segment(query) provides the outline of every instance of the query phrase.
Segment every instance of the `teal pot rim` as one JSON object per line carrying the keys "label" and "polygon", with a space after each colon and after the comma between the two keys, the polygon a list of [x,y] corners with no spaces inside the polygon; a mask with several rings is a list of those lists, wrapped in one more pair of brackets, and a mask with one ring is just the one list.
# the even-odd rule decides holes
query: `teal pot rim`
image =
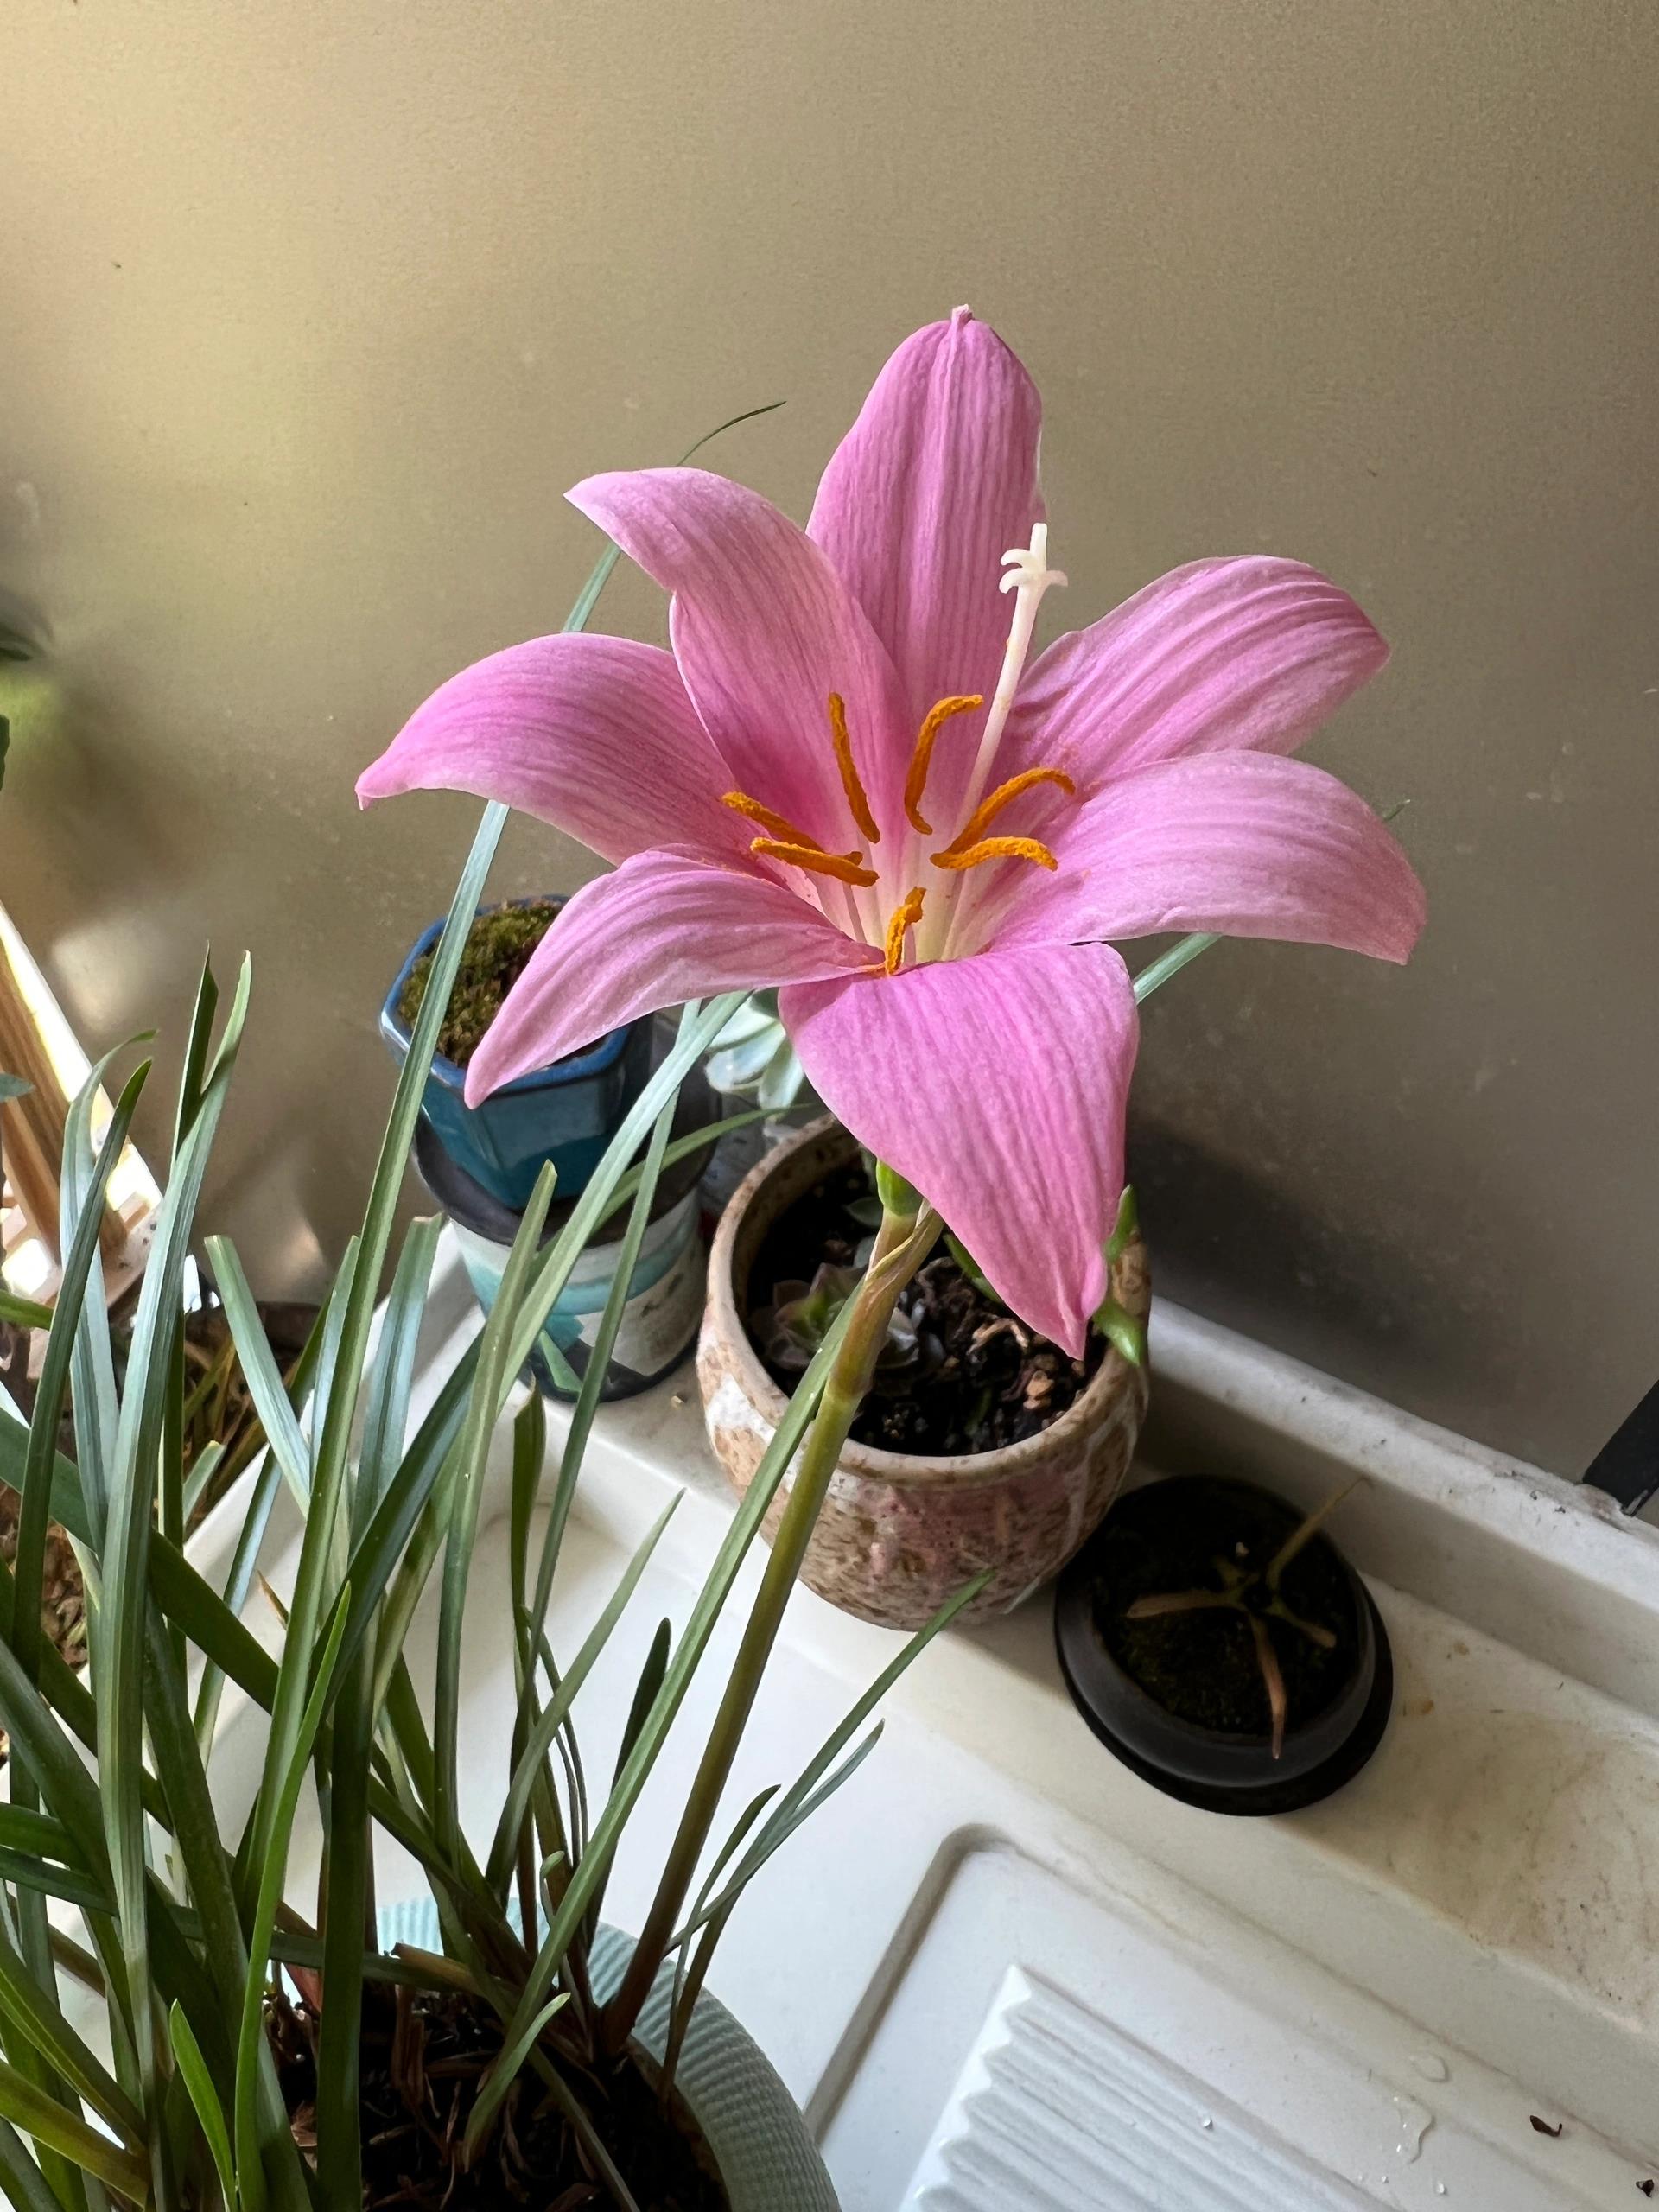
{"label": "teal pot rim", "polygon": [[[715,2159],[734,2212],[840,2212],[835,2190],[799,2109],[777,2070],[739,2022],[705,1988],[694,2008],[677,2069],[676,2081]],[[381,1907],[378,1919],[378,1941],[384,1949],[403,1942],[429,1950],[441,1948],[436,1912],[429,1896]],[[602,2001],[616,1989],[633,1947],[632,1937],[606,1925],[600,1929],[590,1959],[594,1992]],[[665,2050],[674,1974],[671,1961],[660,1971],[640,2015],[637,2033],[639,2043],[658,2061]]]}
{"label": "teal pot rim", "polygon": [[[423,1183],[444,1213],[463,1227],[498,1245],[512,1247],[524,1215],[487,1190],[455,1157],[424,1117],[416,1123],[414,1161]],[[712,1139],[665,1168],[659,1177],[649,1218],[653,1224],[695,1191],[719,1140]],[[718,1101],[698,1070],[692,1070],[682,1084],[670,1139],[684,1138],[721,1117]],[[548,1212],[541,1242],[544,1246],[565,1226],[582,1193],[562,1198],[556,1193]],[[595,1245],[620,1242],[627,1225],[628,1206],[615,1209],[588,1241]],[[662,1032],[653,1035],[652,1067],[661,1060]]]}
{"label": "teal pot rim", "polygon": [[[515,1096],[583,1080],[607,1072],[621,1057],[636,1025],[629,1022],[608,1032],[595,1043],[500,1086],[492,1096]],[[381,1034],[400,1059],[408,1054],[413,1033],[397,1010],[404,988],[416,962],[435,945],[445,925],[442,917],[423,931],[409,951],[383,1004],[380,1017]],[[441,1052],[435,1052],[428,1078],[451,1093],[463,1104],[466,1069]],[[518,906],[550,906],[560,911],[568,900],[562,895],[550,893],[491,903],[478,909],[480,917]]]}

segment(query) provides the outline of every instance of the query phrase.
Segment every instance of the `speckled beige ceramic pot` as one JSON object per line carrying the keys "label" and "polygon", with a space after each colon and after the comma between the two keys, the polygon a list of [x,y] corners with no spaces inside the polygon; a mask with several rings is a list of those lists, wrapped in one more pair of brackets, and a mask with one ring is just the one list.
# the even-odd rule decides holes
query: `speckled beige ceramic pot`
{"label": "speckled beige ceramic pot", "polygon": [[[819,1595],[865,1618],[895,1628],[916,1629],[986,1566],[994,1577],[965,1618],[983,1619],[1005,1612],[1065,1565],[1100,1522],[1127,1473],[1148,1397],[1147,1376],[1111,1349],[1087,1389],[1049,1428],[1014,1446],[982,1453],[941,1459],[848,1445],[805,1556],[802,1577]],[[785,1208],[854,1152],[854,1141],[839,1124],[828,1118],[813,1124],[760,1162],[732,1198],[715,1239],[697,1364],[708,1431],[715,1451],[740,1493],[749,1484],[787,1402],[751,1346],[744,1324],[750,1270],[768,1230]],[[1146,1250],[1138,1236],[1119,1261],[1113,1287],[1122,1305],[1144,1319],[1150,1299]],[[766,1522],[769,1538],[781,1509],[782,1492]]]}

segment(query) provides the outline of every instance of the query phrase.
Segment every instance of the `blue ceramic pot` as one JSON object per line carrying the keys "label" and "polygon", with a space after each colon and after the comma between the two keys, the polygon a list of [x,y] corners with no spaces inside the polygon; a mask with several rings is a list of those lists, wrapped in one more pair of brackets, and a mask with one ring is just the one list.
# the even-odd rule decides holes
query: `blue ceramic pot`
{"label": "blue ceramic pot", "polygon": [[[425,1085],[422,1111],[451,1159],[503,1206],[523,1210],[544,1160],[554,1162],[561,1198],[578,1196],[594,1172],[611,1137],[648,1079],[652,1061],[652,1024],[648,1017],[615,1029],[584,1050],[509,1084],[474,1109],[464,1102],[465,1070],[442,1054],[435,1055]],[[412,1039],[397,1008],[413,966],[435,944],[443,926],[439,920],[421,935],[404,963],[380,1011],[381,1033],[400,1063],[406,1056]],[[534,902],[562,906],[563,899]]]}
{"label": "blue ceramic pot", "polygon": [[[706,1281],[706,1251],[700,1236],[697,1181],[712,1146],[665,1171],[638,1255],[601,1397],[607,1402],[635,1395],[664,1378],[689,1352],[701,1322]],[[451,1223],[471,1286],[485,1313],[493,1309],[522,1216],[497,1205],[448,1157],[429,1128],[416,1129],[416,1161],[421,1179]],[[559,1364],[583,1375],[614,1279],[628,1209],[613,1213],[578,1255],[529,1363],[537,1383],[550,1395],[569,1401],[575,1394],[556,1378]],[[676,1135],[689,1135],[709,1118],[707,1097],[688,1085],[676,1123]],[[544,1249],[569,1217],[574,1201],[565,1200],[552,1207],[542,1243]]]}

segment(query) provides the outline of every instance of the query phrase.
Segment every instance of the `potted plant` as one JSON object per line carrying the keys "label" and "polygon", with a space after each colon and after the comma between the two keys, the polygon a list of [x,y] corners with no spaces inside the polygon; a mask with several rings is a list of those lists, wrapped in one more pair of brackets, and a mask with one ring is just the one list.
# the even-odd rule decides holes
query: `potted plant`
{"label": "potted plant", "polygon": [[1214,1477],[1174,1477],[1133,1489],[1116,1503],[1099,1531],[1060,1580],[1055,1624],[1061,1664],[1074,1700],[1095,1732],[1126,1765],[1169,1795],[1207,1809],[1247,1815],[1294,1810],[1332,1794],[1365,1764],[1379,1744],[1391,1708],[1393,1678],[1388,1636],[1373,1599],[1321,1526],[1344,1491],[1305,1517],[1272,1492],[1251,1483]]}
{"label": "potted plant", "polygon": [[[509,901],[481,911],[471,925],[461,970],[444,1020],[423,1101],[423,1116],[454,1164],[499,1206],[522,1211],[543,1161],[553,1162],[563,1198],[577,1196],[650,1072],[652,1025],[647,1018],[619,1024],[542,1067],[528,1071],[490,1097],[469,1105],[464,1095],[467,1066],[487,1028],[565,903],[560,897]],[[381,1033],[398,1060],[406,1055],[442,926],[441,919],[425,929],[406,957],[381,1009]]]}
{"label": "potted plant", "polygon": [[[29,1423],[0,1411],[0,1475],[20,1496],[16,1560],[0,1566],[0,1720],[11,1738],[10,1793],[0,1810],[0,2189],[26,2212],[95,2212],[111,2202],[188,2212],[299,2212],[416,2198],[454,2206],[607,2202],[618,2212],[833,2212],[833,2194],[799,2119],[762,2058],[703,1996],[712,1952],[753,1874],[874,1747],[875,1704],[932,1636],[978,1594],[971,1583],[893,1658],[786,1790],[753,1800],[710,1857],[726,1788],[823,1493],[870,1380],[898,1296],[939,1235],[938,1215],[892,1177],[865,1274],[830,1326],[678,1635],[650,1640],[611,1791],[594,1813],[570,1737],[572,1700],[613,1631],[667,1517],[647,1539],[579,1650],[554,1656],[547,1616],[576,1478],[670,1143],[677,1088],[741,1002],[738,992],[692,1006],[557,1235],[543,1242],[556,1176],[544,1166],[524,1209],[493,1306],[424,1419],[406,1435],[413,1366],[439,1224],[414,1223],[397,1256],[378,1335],[372,1325],[429,1065],[505,812],[488,808],[436,947],[362,1221],[330,1292],[307,1386],[283,1376],[235,1249],[210,1237],[207,1253],[269,1450],[218,1512],[242,1516],[222,1592],[201,1578],[182,1549],[182,1283],[197,1201],[238,1055],[251,983],[246,963],[216,1043],[217,985],[205,970],[183,1063],[174,1154],[119,1382],[101,1300],[92,1296],[104,1188],[149,1075],[146,1062],[123,1085],[97,1159],[83,1141],[98,1066],[72,1114],[64,1178],[70,1230]],[[491,1437],[590,1235],[626,1199],[624,1249],[556,1470],[546,1469],[542,1397],[532,1391],[513,1419],[508,1591],[518,1691],[512,1764],[487,1849],[462,1833],[458,1797],[463,1629]],[[787,1475],[792,1484],[642,1930],[631,1943],[600,1924],[607,1872],[753,1539]],[[67,1531],[98,1594],[84,1680],[41,1635],[43,1534],[54,1519]],[[246,1812],[225,1826],[207,1777],[226,1684],[265,1716],[262,1774]],[[274,1655],[240,1621],[280,1489],[303,1516]],[[433,1891],[417,1919],[378,1918],[372,1873],[377,1829],[414,1853]],[[289,1846],[309,1776],[323,1821],[324,1875],[314,1910],[289,1897]],[[429,1725],[404,1642],[435,1573],[438,1630]],[[448,2087],[440,2113],[428,2105],[428,2058]],[[66,1407],[73,1419],[73,1459],[57,1449]]]}
{"label": "potted plant", "polygon": [[[147,1078],[147,1062],[124,1084],[97,1163],[66,1164],[73,1226],[30,1422],[0,1414],[0,1473],[22,1499],[16,1560],[0,1567],[0,1710],[14,1764],[0,1836],[0,2190],[25,2212],[81,2212],[111,2202],[188,2212],[391,2202],[594,2203],[642,2212],[833,2212],[834,2196],[801,2121],[765,2060],[702,1991],[715,1945],[753,1872],[870,1750],[874,1703],[956,1606],[902,1650],[786,1790],[749,1806],[711,1861],[704,1854],[793,1573],[780,1548],[765,1574],[642,1936],[632,1943],[600,1924],[606,1875],[764,1512],[823,1397],[838,1429],[925,1224],[899,1233],[823,1348],[672,1649],[664,1627],[642,1652],[639,1686],[611,1795],[590,1806],[570,1736],[571,1705],[619,1621],[668,1516],[647,1539],[582,1648],[553,1656],[546,1622],[575,1483],[620,1310],[607,1311],[565,1451],[547,1466],[541,1396],[532,1392],[513,1420],[511,1589],[519,1707],[492,1843],[468,1842],[457,1805],[461,1643],[487,1454],[520,1367],[594,1225],[623,1196],[632,1243],[642,1236],[668,1147],[677,1088],[734,1005],[729,996],[689,1015],[563,1230],[543,1243],[553,1173],[539,1175],[491,1312],[427,1417],[405,1440],[412,1363],[439,1224],[419,1220],[404,1238],[377,1340],[370,1327],[429,1056],[499,821],[482,830],[438,949],[432,1001],[420,1010],[363,1224],[327,1303],[326,1346],[304,1392],[287,1387],[235,1250],[220,1238],[207,1244],[242,1370],[271,1445],[246,1497],[226,1592],[200,1579],[159,1506],[181,1481],[178,1335],[193,1214],[235,1067],[249,996],[246,965],[216,1045],[209,973],[186,1051],[176,1148],[118,1389],[103,1306],[87,1295],[105,1181]],[[84,1680],[41,1635],[41,1535],[50,1515],[67,1529],[99,1594]],[[207,1780],[219,1697],[227,1681],[268,1715],[263,1774],[251,1807],[223,1825]],[[280,1488],[305,1516],[279,1650],[270,1655],[238,1618]],[[380,1829],[415,1854],[432,1881],[426,1906],[376,1918],[372,1840]],[[315,1910],[289,1896],[288,1852],[308,1775],[318,1784],[327,1870]],[[435,1575],[438,1633],[429,1727],[404,1640],[425,1584]],[[57,1449],[65,1408],[73,1413],[74,1458]]]}
{"label": "potted plant", "polygon": [[[1029,1328],[997,1298],[967,1253],[942,1236],[899,1300],[868,1395],[815,1527],[801,1572],[812,1589],[848,1610],[891,1627],[917,1626],[971,1575],[991,1569],[973,1617],[998,1614],[1058,1570],[1103,1515],[1128,1470],[1148,1396],[1143,1338],[1150,1293],[1146,1253],[1129,1201],[1108,1248],[1109,1287],[1078,1359]],[[757,1167],[725,1211],[712,1249],[697,1370],[710,1441],[735,1487],[747,1491],[795,1384],[853,1286],[880,1205],[859,1147],[842,1125],[826,1117],[787,1141]]]}
{"label": "potted plant", "polygon": [[[418,787],[459,787],[539,813],[619,865],[575,894],[470,1063],[466,1095],[478,1101],[602,1027],[700,992],[766,988],[815,1093],[910,1200],[950,1229],[1019,1325],[1086,1365],[1123,1188],[1122,1137],[1141,996],[1218,933],[1320,943],[1403,962],[1424,922],[1422,887],[1385,824],[1333,775],[1287,756],[1386,660],[1384,642],[1349,595],[1303,564],[1262,555],[1190,563],[1039,654],[1031,651],[1040,602],[1058,586],[1037,479],[1039,401],[1016,356],[963,308],[900,346],[826,470],[804,531],[744,487],[695,468],[606,474],[576,486],[570,499],[673,597],[672,653],[620,639],[547,638],[495,655],[444,685],[359,783],[365,800]],[[1185,931],[1185,944],[1134,979],[1112,940]],[[888,1618],[877,1516],[869,1530],[870,1584],[837,1593]],[[1077,1545],[1108,1499],[1097,1483],[1068,1535]],[[981,1565],[999,1567],[1003,1522],[987,1516]],[[836,1471],[813,1463],[814,1513]],[[928,1550],[962,1560],[944,1530]],[[892,1249],[889,1206],[873,1249]]]}

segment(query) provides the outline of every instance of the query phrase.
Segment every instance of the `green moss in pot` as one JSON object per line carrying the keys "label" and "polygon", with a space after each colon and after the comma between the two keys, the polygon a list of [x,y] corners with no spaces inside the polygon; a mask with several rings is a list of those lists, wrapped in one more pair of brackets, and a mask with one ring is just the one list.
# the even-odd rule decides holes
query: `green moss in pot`
{"label": "green moss in pot", "polygon": [[[463,1096],[467,1066],[483,1036],[565,902],[551,897],[509,902],[480,911],[471,925],[423,1096],[422,1113],[454,1162],[501,1205],[521,1211],[543,1162],[553,1162],[562,1199],[580,1193],[650,1072],[652,1023],[647,1016],[621,1026],[576,1052],[507,1084],[474,1107]],[[442,928],[435,922],[416,941],[387,996],[380,1017],[381,1033],[400,1061],[407,1052]]]}

